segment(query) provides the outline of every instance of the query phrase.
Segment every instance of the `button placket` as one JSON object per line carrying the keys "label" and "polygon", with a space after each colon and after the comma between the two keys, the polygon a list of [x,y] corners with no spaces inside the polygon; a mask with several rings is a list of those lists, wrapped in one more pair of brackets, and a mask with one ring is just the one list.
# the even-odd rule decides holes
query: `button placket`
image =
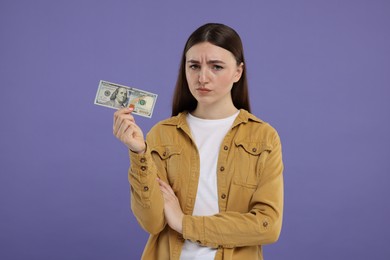
{"label": "button placket", "polygon": [[228,164],[228,157],[230,150],[230,139],[225,139],[223,145],[222,143],[222,148],[219,159],[219,163],[218,172],[219,170],[218,180],[219,186],[218,184],[219,196],[219,208],[222,212],[226,209],[227,199],[227,183],[226,185],[228,174],[227,168],[226,168]]}

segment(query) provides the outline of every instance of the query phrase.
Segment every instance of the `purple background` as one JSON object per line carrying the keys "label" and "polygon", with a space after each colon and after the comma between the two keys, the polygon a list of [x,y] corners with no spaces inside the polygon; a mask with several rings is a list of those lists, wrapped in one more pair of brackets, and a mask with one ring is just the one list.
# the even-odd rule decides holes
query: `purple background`
{"label": "purple background", "polygon": [[390,2],[386,0],[268,1],[140,1],[28,1],[0,0],[0,61],[1,97],[0,110],[1,124],[0,147],[0,259],[139,259],[148,235],[141,230],[129,208],[128,161],[126,148],[112,136],[112,110],[93,104],[98,82],[102,79],[147,90],[159,94],[153,119],[136,117],[146,133],[153,124],[169,116],[171,98],[184,42],[195,28],[208,21],[226,23],[238,31],[244,43],[251,92],[252,112],[278,129],[283,143],[285,168],[285,212],[283,229],[279,242],[265,247],[265,258],[271,260],[390,259],[390,190],[388,186],[390,179],[390,51]]}

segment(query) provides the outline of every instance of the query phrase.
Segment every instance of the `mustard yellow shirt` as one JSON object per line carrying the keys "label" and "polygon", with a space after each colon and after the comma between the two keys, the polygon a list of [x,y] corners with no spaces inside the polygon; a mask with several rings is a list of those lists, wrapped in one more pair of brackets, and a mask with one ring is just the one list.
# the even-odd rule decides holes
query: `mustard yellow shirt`
{"label": "mustard yellow shirt", "polygon": [[[141,155],[130,152],[130,167],[128,176],[131,190],[131,208],[138,222],[150,235],[143,254],[142,259],[152,260],[179,259],[183,242],[187,239],[208,247],[218,248],[215,259],[263,259],[262,250],[262,245],[276,242],[281,232],[283,209],[283,173],[282,153],[280,139],[274,128],[245,110],[241,109],[229,132],[225,137],[220,148],[216,172],[217,176],[219,204],[219,213],[211,216],[191,216],[196,196],[199,173],[199,155],[195,144],[192,139],[185,112],[156,124],[146,136],[147,149],[145,153]],[[163,210],[163,200],[156,178],[160,178],[170,184],[178,198],[184,214],[182,235],[171,229],[166,222]]]}

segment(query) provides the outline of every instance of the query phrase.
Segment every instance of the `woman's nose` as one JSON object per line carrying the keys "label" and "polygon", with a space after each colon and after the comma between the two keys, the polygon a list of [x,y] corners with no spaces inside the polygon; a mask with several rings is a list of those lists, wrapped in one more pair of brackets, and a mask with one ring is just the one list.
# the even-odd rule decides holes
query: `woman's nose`
{"label": "woman's nose", "polygon": [[203,68],[202,67],[199,71],[199,83],[204,84],[208,83],[209,80],[208,73],[207,69]]}

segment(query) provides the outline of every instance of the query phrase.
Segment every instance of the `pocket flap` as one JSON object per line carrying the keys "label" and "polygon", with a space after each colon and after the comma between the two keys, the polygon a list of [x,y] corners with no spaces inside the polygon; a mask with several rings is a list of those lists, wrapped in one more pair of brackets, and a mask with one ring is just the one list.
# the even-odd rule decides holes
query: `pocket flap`
{"label": "pocket flap", "polygon": [[256,142],[250,141],[237,141],[236,139],[235,144],[237,147],[241,146],[246,152],[255,156],[257,156],[261,154],[262,152],[267,151],[271,152],[271,145],[270,147],[267,143],[260,141]]}
{"label": "pocket flap", "polygon": [[176,154],[177,155],[181,153],[182,149],[182,147],[178,145],[165,145],[163,146],[157,146],[152,148],[151,151],[151,152],[155,152],[164,160]]}

